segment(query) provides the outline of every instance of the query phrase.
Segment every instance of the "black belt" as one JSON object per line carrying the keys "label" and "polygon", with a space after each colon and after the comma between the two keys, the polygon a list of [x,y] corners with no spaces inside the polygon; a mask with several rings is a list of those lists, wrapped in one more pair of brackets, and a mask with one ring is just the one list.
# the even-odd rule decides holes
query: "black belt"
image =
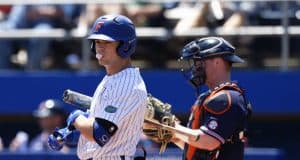
{"label": "black belt", "polygon": [[[125,160],[125,156],[123,155],[119,157],[122,159],[120,160]],[[90,159],[86,159],[89,160],[93,160],[93,158],[88,158]]]}

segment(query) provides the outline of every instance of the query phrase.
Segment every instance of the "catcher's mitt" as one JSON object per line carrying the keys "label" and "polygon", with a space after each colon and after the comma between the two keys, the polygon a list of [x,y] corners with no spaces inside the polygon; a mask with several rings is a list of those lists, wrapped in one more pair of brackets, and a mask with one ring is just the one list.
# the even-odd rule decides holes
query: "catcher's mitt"
{"label": "catcher's mitt", "polygon": [[174,126],[176,121],[178,121],[178,119],[171,112],[171,105],[167,103],[164,103],[160,100],[150,95],[148,95],[147,113],[146,113],[143,127],[143,131],[147,138],[148,138],[158,143],[161,143],[160,154],[164,152],[168,143],[169,143],[172,137],[172,132],[169,131],[161,128],[157,126],[151,124],[151,121],[157,122],[163,124],[170,126]]}

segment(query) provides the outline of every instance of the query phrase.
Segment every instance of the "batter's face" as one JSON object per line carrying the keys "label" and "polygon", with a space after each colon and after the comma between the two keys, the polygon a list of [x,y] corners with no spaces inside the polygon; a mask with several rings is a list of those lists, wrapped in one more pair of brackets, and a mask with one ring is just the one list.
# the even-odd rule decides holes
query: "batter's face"
{"label": "batter's face", "polygon": [[116,41],[112,42],[103,40],[95,40],[95,43],[96,57],[98,60],[99,65],[108,66],[116,64],[119,59],[121,58],[117,53],[117,48],[119,44],[120,43]]}

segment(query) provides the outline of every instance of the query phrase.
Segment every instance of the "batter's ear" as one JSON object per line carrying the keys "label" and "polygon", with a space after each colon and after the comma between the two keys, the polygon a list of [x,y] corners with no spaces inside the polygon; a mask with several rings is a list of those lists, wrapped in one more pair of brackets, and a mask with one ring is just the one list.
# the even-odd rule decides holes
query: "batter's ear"
{"label": "batter's ear", "polygon": [[220,91],[216,93],[209,96],[204,102],[204,108],[209,112],[215,114],[221,114],[225,112],[230,109],[231,105],[231,96],[229,91]]}

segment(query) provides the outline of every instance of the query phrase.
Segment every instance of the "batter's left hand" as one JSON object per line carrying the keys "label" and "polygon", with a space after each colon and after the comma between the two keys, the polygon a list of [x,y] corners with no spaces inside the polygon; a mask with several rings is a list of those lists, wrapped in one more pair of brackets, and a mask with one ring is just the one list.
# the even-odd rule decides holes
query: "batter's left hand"
{"label": "batter's left hand", "polygon": [[70,134],[71,134],[72,130],[71,132],[67,127],[65,128],[60,129],[56,128],[53,133],[49,135],[48,140],[48,144],[50,148],[56,151],[57,151],[61,150],[65,142],[66,137]]}

